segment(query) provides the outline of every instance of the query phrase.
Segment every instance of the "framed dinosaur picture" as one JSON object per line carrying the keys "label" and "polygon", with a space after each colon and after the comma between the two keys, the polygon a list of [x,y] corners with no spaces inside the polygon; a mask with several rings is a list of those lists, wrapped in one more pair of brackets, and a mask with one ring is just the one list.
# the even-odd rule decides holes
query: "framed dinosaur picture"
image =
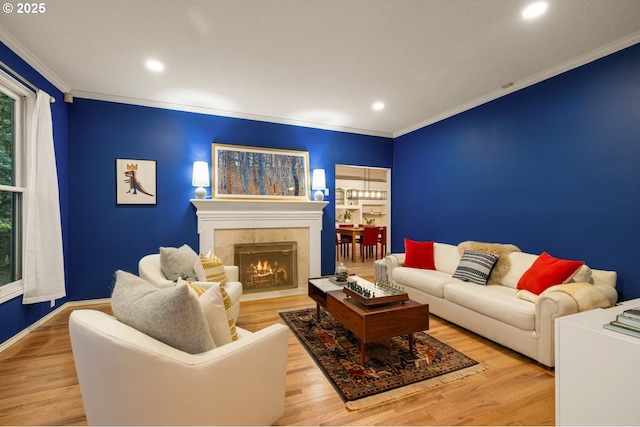
{"label": "framed dinosaur picture", "polygon": [[156,162],[151,160],[125,159],[116,159],[116,202],[118,205],[125,204],[135,204],[156,205]]}

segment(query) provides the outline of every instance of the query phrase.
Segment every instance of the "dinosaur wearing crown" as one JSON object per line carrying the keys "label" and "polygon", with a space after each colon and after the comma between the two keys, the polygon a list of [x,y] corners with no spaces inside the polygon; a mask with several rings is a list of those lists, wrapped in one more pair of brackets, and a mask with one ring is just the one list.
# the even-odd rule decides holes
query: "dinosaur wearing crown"
{"label": "dinosaur wearing crown", "polygon": [[139,192],[150,196],[154,196],[152,194],[145,190],[143,186],[137,178],[136,174],[138,166],[137,164],[130,164],[132,165],[126,164],[127,169],[124,173],[125,177],[125,183],[129,183],[129,189],[126,193],[132,193],[135,195]]}

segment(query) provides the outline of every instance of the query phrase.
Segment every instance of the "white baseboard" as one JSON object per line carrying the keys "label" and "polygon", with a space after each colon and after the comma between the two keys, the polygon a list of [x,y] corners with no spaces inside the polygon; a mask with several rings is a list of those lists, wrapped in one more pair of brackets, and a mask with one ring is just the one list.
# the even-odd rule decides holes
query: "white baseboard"
{"label": "white baseboard", "polygon": [[89,306],[93,305],[109,303],[111,299],[109,298],[102,299],[67,302],[41,318],[17,334],[0,344],[0,353],[6,350],[36,329],[59,314],[59,313],[68,308]]}

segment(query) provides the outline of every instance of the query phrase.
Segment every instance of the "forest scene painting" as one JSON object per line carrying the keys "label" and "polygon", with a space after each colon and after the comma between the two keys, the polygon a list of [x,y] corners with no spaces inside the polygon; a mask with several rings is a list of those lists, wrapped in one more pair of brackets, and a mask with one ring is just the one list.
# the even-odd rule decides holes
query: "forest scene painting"
{"label": "forest scene painting", "polygon": [[260,148],[213,144],[212,148],[213,166],[213,179],[215,191],[215,197],[293,199],[309,199],[309,184],[308,153],[299,151],[267,149]]}

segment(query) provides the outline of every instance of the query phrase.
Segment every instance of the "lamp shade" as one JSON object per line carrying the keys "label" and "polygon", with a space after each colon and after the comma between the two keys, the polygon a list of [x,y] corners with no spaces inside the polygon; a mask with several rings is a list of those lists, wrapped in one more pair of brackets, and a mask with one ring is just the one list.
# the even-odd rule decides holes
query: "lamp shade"
{"label": "lamp shade", "polygon": [[312,190],[316,190],[314,194],[314,200],[318,201],[322,201],[324,197],[324,191],[326,188],[325,169],[314,169],[312,176]]}
{"label": "lamp shade", "polygon": [[209,172],[208,163],[203,161],[195,161],[193,165],[192,186],[198,187],[195,192],[196,198],[206,198],[206,190],[202,187],[209,187],[210,185]]}

